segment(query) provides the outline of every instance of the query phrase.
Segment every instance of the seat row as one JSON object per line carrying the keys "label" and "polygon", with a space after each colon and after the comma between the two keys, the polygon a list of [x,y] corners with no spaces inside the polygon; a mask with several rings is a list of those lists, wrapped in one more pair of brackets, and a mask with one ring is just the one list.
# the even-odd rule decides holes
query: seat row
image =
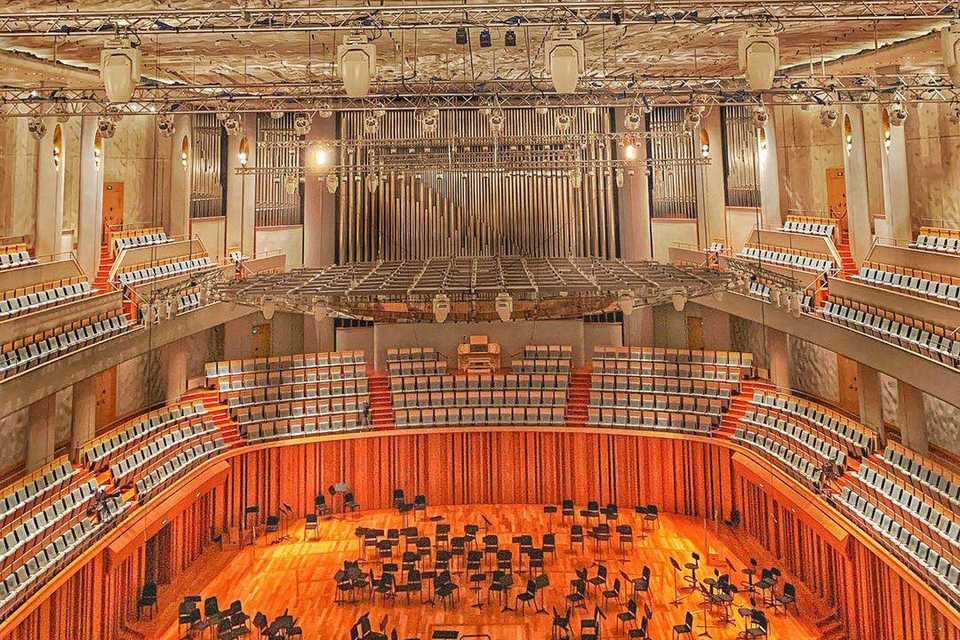
{"label": "seat row", "polygon": [[521,358],[512,360],[511,368],[514,373],[556,373],[569,374],[571,369],[571,360],[567,359],[531,359]]}
{"label": "seat row", "polygon": [[846,453],[812,432],[793,422],[779,418],[777,414],[773,414],[762,411],[747,411],[741,419],[743,423],[749,424],[751,428],[758,428],[768,430],[799,444],[828,464],[834,466],[836,472],[842,472],[846,467]]}
{"label": "seat row", "polygon": [[139,441],[157,434],[181,421],[204,415],[207,411],[200,400],[193,402],[167,406],[134,419],[121,425],[116,429],[83,448],[80,455],[84,465],[94,471],[108,466],[110,458],[122,453]]}
{"label": "seat row", "polygon": [[67,487],[78,473],[67,459],[54,463],[15,485],[0,496],[0,526],[4,526],[28,512],[37,504]]}
{"label": "seat row", "polygon": [[510,407],[447,407],[408,409],[395,409],[396,423],[398,427],[445,425],[561,425],[565,423],[565,412],[563,407],[533,407],[514,406]]}
{"label": "seat row", "polygon": [[365,395],[369,392],[367,378],[362,379],[320,383],[289,384],[271,387],[263,387],[246,390],[225,392],[220,394],[220,401],[230,407],[238,407],[289,400],[315,399],[348,396]]}
{"label": "seat row", "polygon": [[391,379],[391,392],[408,391],[438,391],[532,389],[551,389],[566,390],[569,385],[569,376],[565,374],[448,374],[433,376],[402,376]]}
{"label": "seat row", "polygon": [[770,287],[767,285],[757,280],[751,280],[749,287],[749,294],[755,297],[761,298],[767,301],[770,299]]}
{"label": "seat row", "polygon": [[55,334],[5,351],[0,356],[0,379],[17,374],[74,351],[114,337],[130,329],[134,325],[127,317],[116,312],[111,312],[81,322],[58,328]]}
{"label": "seat row", "polygon": [[230,413],[234,420],[241,423],[273,420],[278,418],[312,416],[335,414],[356,413],[361,403],[367,401],[366,397],[358,396],[327,399],[281,402],[230,409]]}
{"label": "seat row", "polygon": [[392,362],[388,363],[388,369],[389,375],[393,377],[404,376],[445,375],[448,369],[448,363],[446,359],[436,359],[438,360],[406,361]]}
{"label": "seat row", "polygon": [[960,360],[960,340],[955,340],[946,336],[949,330],[912,318],[889,312],[870,306],[854,303],[862,308],[857,308],[829,299],[821,309],[822,316],[827,320],[891,343],[931,358],[948,366],[957,367]]}
{"label": "seat row", "polygon": [[780,230],[786,232],[833,237],[836,230],[836,225],[831,223],[826,223],[792,220],[788,218]]}
{"label": "seat row", "polygon": [[389,348],[386,353],[388,363],[395,362],[420,361],[430,361],[443,359],[445,358],[432,347],[406,347],[404,348]]}
{"label": "seat row", "polygon": [[192,292],[181,296],[180,296],[177,303],[177,313],[180,314],[199,308],[201,303],[201,297],[199,292]]}
{"label": "seat row", "polygon": [[728,351],[700,350],[654,347],[631,347],[599,346],[594,349],[594,359],[676,363],[687,364],[706,364],[730,366],[749,368],[753,368],[753,353]]}
{"label": "seat row", "polygon": [[708,381],[695,379],[648,376],[649,377],[637,376],[600,374],[592,376],[592,389],[599,391],[615,391],[654,392],[722,398],[728,399],[739,390],[739,384],[735,382]]}
{"label": "seat row", "polygon": [[89,281],[74,282],[6,298],[0,300],[0,321],[81,299],[90,295],[94,292]]}
{"label": "seat row", "polygon": [[26,245],[15,245],[0,248],[0,270],[30,265],[38,262],[36,259],[32,258],[26,248]]}
{"label": "seat row", "polygon": [[852,278],[872,285],[904,291],[911,294],[932,299],[949,304],[960,304],[960,285],[918,276],[908,275],[871,267],[862,266],[858,275]]}
{"label": "seat row", "polygon": [[656,362],[641,362],[593,358],[592,363],[592,375],[607,375],[653,377],[667,377],[725,381],[730,382],[739,382],[742,377],[742,368],[738,366],[703,364],[687,364]]}
{"label": "seat row", "polygon": [[445,391],[397,392],[392,395],[394,407],[485,406],[509,406],[513,405],[536,406],[542,405],[555,406],[562,406],[566,404],[566,392],[539,389],[527,390],[514,390],[480,391]]}
{"label": "seat row", "polygon": [[838,497],[838,503],[844,506],[860,520],[874,530],[894,553],[907,561],[922,577],[927,578],[932,574],[936,580],[930,584],[955,602],[960,598],[960,567],[946,559],[942,554],[933,549],[900,523],[859,493],[849,487],[844,487]]}
{"label": "seat row", "polygon": [[765,455],[770,456],[776,460],[793,475],[808,484],[819,490],[824,472],[823,468],[781,442],[777,439],[747,428],[737,428],[734,434],[734,439],[760,451]]}
{"label": "seat row", "polygon": [[720,421],[716,416],[662,411],[655,410],[617,409],[589,407],[587,425],[603,427],[620,427],[706,434],[712,431]]}
{"label": "seat row", "polygon": [[207,378],[240,374],[284,371],[294,369],[311,368],[351,364],[365,364],[365,355],[363,351],[343,351],[300,354],[260,358],[232,360],[206,363],[205,370]]}
{"label": "seat row", "polygon": [[742,258],[758,260],[807,271],[824,272],[831,272],[835,270],[835,265],[832,259],[821,257],[815,257],[786,252],[775,249],[767,249],[750,246],[745,246],[738,255]]}
{"label": "seat row", "polygon": [[913,248],[946,253],[960,253],[960,238],[920,232],[915,242],[909,245]]}
{"label": "seat row", "polygon": [[119,283],[124,286],[132,286],[159,279],[182,274],[214,266],[213,261],[207,256],[194,258],[134,269],[120,273],[118,277]]}
{"label": "seat row", "polygon": [[523,359],[563,359],[572,360],[573,354],[571,345],[526,345],[523,349]]}
{"label": "seat row", "polygon": [[778,394],[755,392],[752,401],[754,405],[776,410],[800,418],[833,435],[847,444],[848,450],[858,456],[868,456],[876,450],[876,435],[864,427],[834,412],[824,409],[813,403],[795,399]]}
{"label": "seat row", "polygon": [[960,508],[960,480],[944,471],[939,470],[927,464],[922,460],[892,446],[888,446],[884,451],[883,459],[888,466],[897,473],[906,476],[913,482],[937,495],[938,499],[955,508]]}
{"label": "seat row", "polygon": [[630,409],[653,409],[665,411],[711,415],[719,415],[726,411],[729,402],[725,399],[656,393],[636,393],[624,391],[591,391],[590,398],[590,406],[594,407]]}
{"label": "seat row", "polygon": [[160,466],[150,471],[134,484],[141,503],[148,499],[154,492],[168,484],[201,461],[227,448],[225,442],[222,438],[210,438],[183,450],[176,456],[168,460]]}
{"label": "seat row", "polygon": [[132,484],[130,477],[135,477],[146,468],[172,451],[195,439],[214,433],[218,430],[212,421],[198,420],[172,430],[140,447],[130,455],[111,465],[110,470],[115,483],[122,487]]}
{"label": "seat row", "polygon": [[302,384],[319,382],[349,380],[366,380],[367,371],[365,365],[326,365],[309,368],[302,368],[264,373],[231,374],[208,379],[214,381],[215,388],[222,392],[233,390],[249,389],[267,387],[274,387],[286,384]]}
{"label": "seat row", "polygon": [[240,435],[249,441],[254,442],[327,433],[332,432],[351,431],[359,428],[358,416],[351,414],[346,415],[282,419],[265,422],[240,424]]}
{"label": "seat row", "polygon": [[114,236],[113,239],[115,253],[125,249],[166,243],[170,241],[165,232],[161,230],[134,235],[126,235],[119,237]]}

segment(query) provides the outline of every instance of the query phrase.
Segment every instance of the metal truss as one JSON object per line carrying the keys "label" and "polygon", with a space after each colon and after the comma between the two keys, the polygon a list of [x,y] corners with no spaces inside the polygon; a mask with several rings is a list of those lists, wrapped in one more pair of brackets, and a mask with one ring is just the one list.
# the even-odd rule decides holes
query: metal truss
{"label": "metal truss", "polygon": [[779,22],[904,21],[938,22],[956,17],[959,9],[956,1],[936,0],[914,0],[903,2],[888,0],[840,0],[826,1],[774,0],[768,2],[741,0],[692,1],[623,0],[615,2],[598,2],[571,0],[562,3],[521,1],[498,4],[411,3],[400,6],[305,7],[299,8],[231,8],[196,10],[160,10],[0,13],[0,37],[106,37],[118,31],[154,36],[174,36],[185,33],[213,34],[226,33],[349,31],[361,29],[448,29],[460,27],[547,27],[564,24],[581,25],[639,25],[689,23],[699,25],[769,21]]}
{"label": "metal truss", "polygon": [[[618,146],[658,138],[675,138],[680,135],[691,135],[679,125],[669,129],[659,127],[657,131],[572,133],[560,134],[489,135],[483,136],[427,136],[412,138],[384,138],[377,134],[366,137],[332,140],[322,144],[326,147],[349,150],[375,150],[386,153],[428,152],[432,149],[455,152],[468,150],[472,148],[509,150],[534,147],[538,149],[559,151],[562,147],[567,150],[608,142]],[[259,148],[275,148],[300,149],[315,146],[318,142],[302,140],[280,140],[276,141],[260,141],[256,143]]]}
{"label": "metal truss", "polygon": [[0,116],[77,116],[179,114],[220,112],[253,113],[274,111],[318,113],[355,110],[442,110],[504,108],[559,108],[683,106],[745,105],[754,106],[763,104],[828,105],[905,102],[959,102],[960,95],[947,76],[938,74],[898,74],[871,76],[861,75],[781,76],[772,90],[758,94],[745,91],[743,80],[735,77],[661,76],[585,79],[579,94],[557,95],[549,84],[527,80],[498,80],[486,82],[380,82],[370,96],[358,100],[345,97],[339,81],[255,83],[214,85],[151,85],[138,87],[130,103],[111,104],[101,89],[40,88],[36,89],[10,88],[0,90]]}

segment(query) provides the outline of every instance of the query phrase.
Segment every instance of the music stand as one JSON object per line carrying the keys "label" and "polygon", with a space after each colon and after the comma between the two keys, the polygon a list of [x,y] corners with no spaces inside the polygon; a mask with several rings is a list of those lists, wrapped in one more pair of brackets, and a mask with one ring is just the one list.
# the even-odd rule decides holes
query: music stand
{"label": "music stand", "polygon": [[[257,524],[256,517],[259,512],[259,505],[249,505],[244,510],[244,529],[251,529],[251,544],[254,545],[257,537],[256,532]],[[249,521],[251,515],[254,516],[252,526],[250,525]]]}
{"label": "music stand", "polygon": [[283,534],[278,538],[277,543],[292,539],[289,533],[289,518],[293,511],[292,507],[287,502],[282,502],[279,508],[280,515],[282,522]]}
{"label": "music stand", "polygon": [[548,515],[548,531],[551,532],[553,531],[552,522],[553,516],[558,512],[557,505],[545,505],[543,508],[543,512]]}
{"label": "music stand", "polygon": [[674,590],[674,600],[669,603],[675,607],[679,607],[681,603],[686,597],[685,595],[681,597],[678,587],[678,577],[682,570],[678,562],[671,556],[669,559],[674,571],[674,578],[673,582]]}
{"label": "music stand", "polygon": [[708,625],[708,608],[704,608],[697,611],[697,612],[702,614],[703,618],[703,631],[697,637],[703,637],[712,638],[712,634],[708,631],[711,625]]}
{"label": "music stand", "polygon": [[[351,493],[350,485],[344,481],[342,481],[329,486],[328,492],[331,498],[335,498],[337,495],[346,496],[346,494]],[[346,506],[344,506],[344,511],[346,511]],[[331,512],[333,509],[331,504],[331,506]]]}
{"label": "music stand", "polygon": [[542,593],[550,583],[549,584],[549,579],[546,573],[542,573],[534,578],[534,582],[536,589],[535,595],[540,593],[541,597],[539,604],[535,598],[534,600],[535,608],[535,613],[540,614],[546,614],[550,613],[543,607],[543,598]]}

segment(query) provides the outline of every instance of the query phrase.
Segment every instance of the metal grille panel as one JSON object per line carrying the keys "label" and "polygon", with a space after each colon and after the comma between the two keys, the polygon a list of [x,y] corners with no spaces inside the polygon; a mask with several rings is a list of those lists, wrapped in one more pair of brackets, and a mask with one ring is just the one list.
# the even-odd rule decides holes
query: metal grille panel
{"label": "metal grille panel", "polygon": [[194,114],[192,118],[192,131],[193,151],[190,214],[191,218],[202,218],[225,216],[222,160],[222,129],[214,114]]}
{"label": "metal grille panel", "polygon": [[749,108],[741,106],[722,107],[721,114],[722,124],[726,205],[741,207],[760,207],[760,195],[758,177],[759,165],[757,133],[751,118],[751,112]]}
{"label": "metal grille panel", "polygon": [[[297,144],[302,138],[293,131],[293,114],[286,114],[276,120],[268,114],[259,114],[257,120],[257,153],[258,167],[265,170],[257,174],[255,210],[256,227],[303,225],[302,192],[300,169],[302,162],[302,151]],[[285,174],[284,169],[291,170]]]}
{"label": "metal grille panel", "polygon": [[[649,149],[653,165],[650,183],[651,193],[651,218],[663,218],[697,219],[698,215],[697,180],[698,144],[691,135],[661,135],[651,138]],[[684,109],[676,107],[657,107],[650,113],[648,123],[650,132],[664,134],[681,130],[683,126]]]}

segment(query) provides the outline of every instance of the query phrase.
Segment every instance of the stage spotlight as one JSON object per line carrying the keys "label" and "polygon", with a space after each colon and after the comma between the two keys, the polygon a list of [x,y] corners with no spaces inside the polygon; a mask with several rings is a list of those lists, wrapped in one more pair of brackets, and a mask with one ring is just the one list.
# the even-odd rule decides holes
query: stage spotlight
{"label": "stage spotlight", "polygon": [[305,136],[309,134],[312,126],[312,115],[307,113],[297,113],[294,118],[293,123],[293,128],[295,133],[300,136]]}
{"label": "stage spotlight", "polygon": [[241,132],[242,126],[241,120],[237,114],[231,114],[228,118],[223,121],[222,125],[228,136],[236,136]]}
{"label": "stage spotlight", "polygon": [[325,184],[327,189],[330,194],[334,194],[338,190],[339,184],[339,178],[337,174],[333,172],[326,175]]}
{"label": "stage spotlight", "polygon": [[43,119],[38,117],[30,117],[27,124],[29,133],[37,140],[44,138],[47,132],[47,127]]}
{"label": "stage spotlight", "polygon": [[444,323],[448,316],[450,311],[450,300],[448,296],[442,293],[438,293],[434,296],[432,304],[435,321],[438,323]]}
{"label": "stage spotlight", "polygon": [[565,133],[569,131],[572,125],[572,118],[569,114],[561,112],[556,115],[555,120],[555,125],[557,129],[560,133]]}
{"label": "stage spotlight", "polygon": [[175,126],[173,116],[169,114],[160,114],[157,118],[157,125],[160,135],[165,138],[171,137],[175,132]]}
{"label": "stage spotlight", "polygon": [[113,116],[104,116],[99,118],[97,123],[98,131],[103,139],[110,139],[115,135],[117,123]]}
{"label": "stage spotlight", "polygon": [[569,28],[564,27],[552,38],[546,42],[544,50],[548,61],[550,74],[556,91],[561,94],[568,94],[576,91],[580,76],[584,71],[585,66],[583,41]]}
{"label": "stage spotlight", "polygon": [[764,129],[769,120],[769,115],[766,109],[761,105],[754,107],[751,116],[754,127],[759,130]]}
{"label": "stage spotlight", "polygon": [[327,119],[333,116],[333,111],[331,105],[327,102],[323,102],[318,105],[317,111],[317,115],[322,119]]}
{"label": "stage spotlight", "polygon": [[516,34],[513,30],[507,30],[504,36],[504,47],[515,47],[517,43],[517,39]]}
{"label": "stage spotlight", "polygon": [[140,80],[141,68],[141,51],[133,44],[129,38],[121,37],[109,41],[101,52],[100,65],[100,74],[104,85],[108,100],[113,103],[125,103],[130,101]]}
{"label": "stage spotlight", "polygon": [[468,42],[468,36],[466,28],[460,26],[456,31],[456,35],[455,40],[457,45],[466,45]]}
{"label": "stage spotlight", "polygon": [[758,27],[745,33],[738,41],[738,64],[740,72],[744,74],[749,88],[754,91],[764,91],[772,88],[776,72],[779,66],[779,40],[771,27]]}
{"label": "stage spotlight", "polygon": [[380,126],[380,121],[374,114],[368,114],[363,119],[362,124],[363,132],[368,135],[373,135],[379,132]]}
{"label": "stage spotlight", "polygon": [[629,131],[636,131],[640,129],[643,124],[644,120],[643,114],[636,111],[630,111],[624,115],[624,128]]}
{"label": "stage spotlight", "polygon": [[897,102],[892,104],[888,107],[889,119],[891,126],[903,126],[908,116],[906,109],[902,103]]}
{"label": "stage spotlight", "polygon": [[490,115],[488,120],[491,132],[494,135],[500,135],[503,131],[505,124],[505,114],[499,109]]}
{"label": "stage spotlight", "polygon": [[832,128],[838,123],[840,114],[836,109],[830,108],[825,108],[821,110],[819,118],[822,126],[826,128]]}
{"label": "stage spotlight", "polygon": [[941,45],[944,63],[953,82],[956,88],[960,88],[960,24],[955,24],[942,30],[941,35]]}
{"label": "stage spotlight", "polygon": [[501,321],[506,322],[510,321],[513,309],[513,299],[508,293],[502,292],[495,297],[495,309]]}
{"label": "stage spotlight", "polygon": [[479,39],[480,47],[483,48],[490,48],[492,45],[491,34],[488,29],[483,29],[480,33]]}
{"label": "stage spotlight", "polygon": [[338,47],[337,57],[339,65],[339,70],[346,94],[351,97],[365,97],[369,92],[371,79],[376,75],[376,48],[374,44],[370,44],[365,36],[360,35],[346,37],[343,44]]}

